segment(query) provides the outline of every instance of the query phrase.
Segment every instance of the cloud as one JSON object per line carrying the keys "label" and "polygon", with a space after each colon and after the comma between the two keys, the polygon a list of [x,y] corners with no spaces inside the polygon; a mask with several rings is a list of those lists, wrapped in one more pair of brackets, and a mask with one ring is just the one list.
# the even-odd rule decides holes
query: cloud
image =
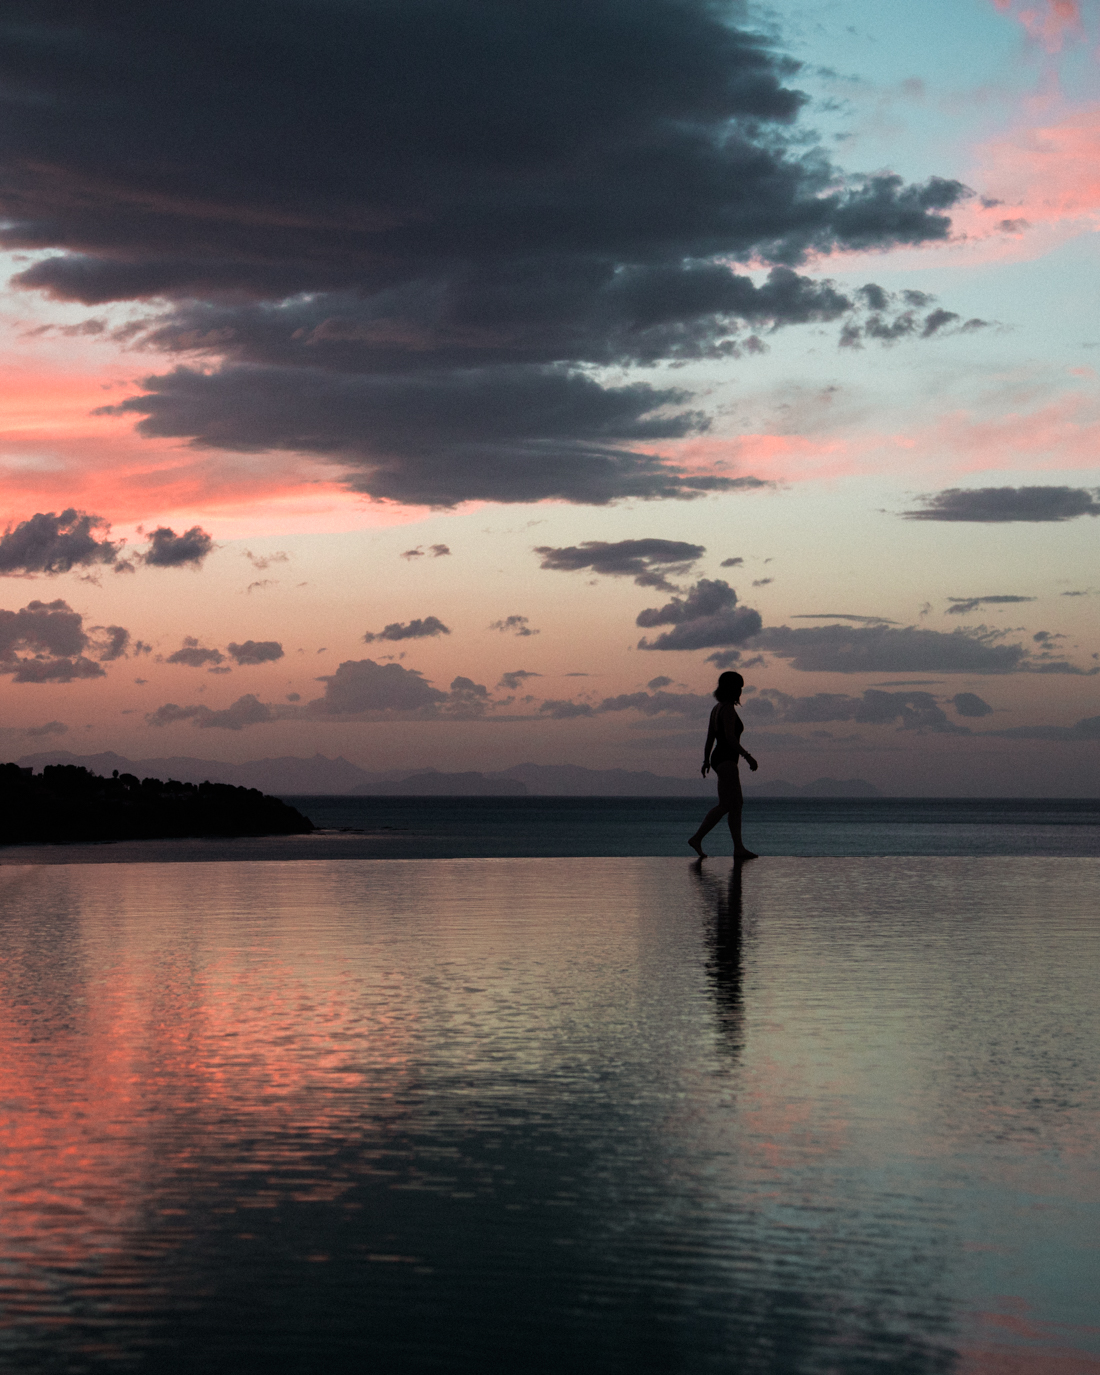
{"label": "cloud", "polygon": [[238,665],[247,666],[276,661],[284,656],[282,645],[274,641],[257,642],[248,640],[241,644],[230,642],[227,647],[228,654]]}
{"label": "cloud", "polygon": [[561,571],[589,570],[606,576],[630,576],[637,585],[673,591],[668,575],[684,575],[705,552],[705,547],[684,542],[654,538],[642,538],[615,542],[585,541],[581,545],[556,548],[548,546],[536,547],[534,552],[542,556],[541,568]]}
{"label": "cloud", "polygon": [[96,538],[95,530],[109,530],[110,526],[103,518],[69,508],[59,513],[38,513],[15,526],[9,525],[0,539],[0,575],[45,573],[52,575],[68,572],[75,567],[114,563],[122,544]]}
{"label": "cloud", "polygon": [[921,691],[887,693],[877,689],[867,689],[859,696],[830,693],[819,693],[804,697],[794,697],[774,689],[763,689],[760,693],[746,698],[741,706],[742,715],[754,724],[818,724],[841,721],[880,725],[898,723],[898,729],[958,734],[967,731],[949,720],[932,694]]}
{"label": "cloud", "polygon": [[[400,557],[407,560],[412,560],[416,558],[425,557],[425,552],[421,546],[417,546],[401,553]],[[436,558],[450,555],[451,552],[448,546],[444,544],[433,544],[430,547],[432,557]]]}
{"label": "cloud", "polygon": [[647,650],[685,650],[743,644],[761,630],[762,622],[759,613],[751,608],[737,605],[737,594],[725,581],[701,579],[682,597],[675,597],[663,607],[643,610],[635,620],[639,627],[647,628],[671,624],[673,629],[660,635],[652,642],[642,638],[636,647]]}
{"label": "cloud", "polygon": [[690,693],[672,694],[658,690],[651,693],[636,692],[603,699],[594,710],[599,714],[633,710],[645,716],[676,715],[691,717],[706,717],[714,705],[713,698]]}
{"label": "cloud", "polygon": [[287,693],[285,703],[265,703],[248,693],[223,710],[214,710],[204,704],[180,705],[168,702],[144,718],[149,726],[162,727],[188,721],[197,727],[239,730],[276,721],[292,722],[361,719],[394,717],[466,720],[483,716],[494,704],[487,687],[461,675],[452,680],[449,693],[433,688],[418,671],[407,669],[396,663],[382,664],[369,660],[342,662],[334,674],[320,677],[324,694],[300,706],[300,693]]}
{"label": "cloud", "polygon": [[464,676],[457,676],[450,684],[450,699],[443,705],[443,710],[447,715],[461,719],[470,719],[483,716],[491,704],[488,688]]}
{"label": "cloud", "polygon": [[967,718],[979,718],[993,713],[993,708],[975,693],[963,692],[954,695],[951,700],[957,713],[961,716]]}
{"label": "cloud", "polygon": [[720,567],[726,568],[729,567],[737,567],[744,564],[744,557],[730,557],[721,562]]}
{"label": "cloud", "polygon": [[214,547],[213,537],[195,525],[178,537],[170,527],[158,527],[149,537],[149,547],[140,557],[145,564],[155,567],[178,567],[188,565],[199,566]]}
{"label": "cloud", "polygon": [[882,617],[860,615],[844,613],[805,613],[792,616],[792,619],[802,619],[840,621],[849,621],[871,625],[894,625],[898,623]]}
{"label": "cloud", "polygon": [[[718,669],[725,670],[740,662],[742,656],[740,650],[726,650],[716,652],[706,657],[706,662],[713,663]],[[757,660],[762,663],[762,659]]]}
{"label": "cloud", "polygon": [[64,735],[68,733],[68,725],[55,719],[39,726],[27,728],[24,733],[29,737],[47,737]]}
{"label": "cloud", "polygon": [[184,367],[143,382],[153,392],[99,409],[99,414],[143,413],[138,432],[149,437],[192,437],[200,446],[242,451],[289,449],[314,453],[348,467],[347,486],[378,499],[443,508],[474,500],[529,502],[552,498],[600,506],[625,497],[689,499],[707,493],[768,485],[752,477],[731,478],[687,473],[651,453],[622,446],[678,438],[707,429],[709,422],[701,412],[681,408],[691,395],[680,388],[655,389],[645,382],[613,387],[561,366],[452,370],[424,377],[347,376],[312,367],[293,369],[229,366],[215,373]]}
{"label": "cloud", "polygon": [[886,673],[913,672],[995,674],[1022,672],[1088,673],[1064,662],[1041,664],[1024,645],[1000,643],[1003,632],[982,628],[960,629],[947,633],[912,627],[830,625],[810,628],[770,627],[754,637],[751,648],[769,651],[801,671],[850,673],[855,672]]}
{"label": "cloud", "polygon": [[124,650],[129,634],[121,627],[97,627],[92,635],[83,630],[83,617],[62,599],[47,603],[35,599],[17,612],[0,609],[0,673],[11,674],[14,682],[23,683],[67,682],[106,676],[104,670],[87,655],[88,651],[102,659],[117,658]]}
{"label": "cloud", "polygon": [[548,699],[539,704],[539,712],[555,720],[563,720],[594,716],[594,709],[590,704],[574,702],[570,700]]}
{"label": "cloud", "polygon": [[1061,522],[1085,515],[1100,516],[1100,504],[1093,490],[1063,486],[1015,487],[965,489],[953,488],[918,498],[924,504],[923,508],[901,512],[904,518],[914,520],[996,523],[1001,522]]}
{"label": "cloud", "polygon": [[[790,84],[798,71],[773,34],[750,28],[746,10],[701,0],[572,0],[506,9],[472,0],[295,4],[226,6],[197,0],[164,15],[91,6],[44,12],[8,34],[10,71],[20,73],[19,115],[0,130],[0,158],[8,170],[0,200],[0,246],[34,256],[15,282],[66,301],[158,301],[133,335],[145,348],[200,356],[203,365],[154,375],[122,410],[146,416],[141,430],[244,451],[287,449],[342,463],[351,487],[380,498],[442,506],[475,499],[527,501],[551,497],[590,503],[731,489],[730,479],[701,479],[629,445],[698,429],[706,417],[666,412],[684,401],[643,386],[601,386],[587,368],[734,356],[760,348],[758,331],[853,318],[864,337],[921,334],[931,317],[922,305],[919,331],[895,323],[914,307],[877,289],[860,297],[794,269],[822,253],[944,241],[966,188],[940,176],[909,185],[893,174],[846,175],[800,121],[809,98]],[[728,265],[751,261],[772,269],[757,279]]]}
{"label": "cloud", "polygon": [[195,668],[203,667],[208,664],[222,664],[225,656],[216,648],[206,648],[201,646],[195,637],[184,637],[183,647],[166,657],[165,663],[183,665]]}
{"label": "cloud", "polygon": [[969,614],[981,605],[1017,604],[1036,601],[1034,597],[1011,595],[993,595],[967,598],[952,597],[948,599],[950,604],[944,614],[948,615]]}
{"label": "cloud", "polygon": [[304,710],[316,716],[355,715],[367,712],[412,712],[437,706],[446,701],[446,694],[430,686],[419,671],[405,668],[395,663],[383,665],[367,660],[342,662],[335,673],[317,679],[325,684],[324,697],[309,702]]}
{"label": "cloud", "polygon": [[1023,726],[985,732],[981,734],[1000,738],[1074,742],[1100,740],[1100,715],[1081,719],[1071,726]]}
{"label": "cloud", "polygon": [[1059,52],[1067,36],[1083,36],[1080,0],[1039,0],[1038,4],[1028,3],[1026,8],[1020,9],[1018,0],[992,0],[998,10],[1011,13],[1016,20],[1022,24],[1031,38],[1042,43],[1049,54]]}
{"label": "cloud", "polygon": [[280,551],[264,556],[254,555],[251,550],[245,550],[243,555],[257,571],[265,571],[273,564],[289,563],[290,557],[286,552]]}
{"label": "cloud", "polygon": [[274,719],[269,707],[249,693],[237,699],[228,709],[214,710],[201,704],[180,707],[173,703],[169,703],[146,715],[145,720],[149,726],[162,727],[188,720],[196,727],[223,729],[238,731],[252,725],[268,723]]}
{"label": "cloud", "polygon": [[861,349],[863,340],[872,340],[885,345],[894,344],[904,339],[918,338],[926,340],[939,335],[969,334],[990,327],[990,322],[975,317],[963,321],[957,313],[938,307],[921,316],[920,311],[932,303],[934,298],[926,293],[912,290],[898,294],[887,292],[875,284],[868,284],[854,293],[871,313],[862,319],[848,319],[840,332],[839,347],[843,349]]}
{"label": "cloud", "polygon": [[498,631],[502,633],[511,633],[519,637],[530,637],[540,633],[539,629],[529,627],[529,617],[514,614],[489,624],[488,629]]}
{"label": "cloud", "polygon": [[652,691],[661,689],[665,687],[670,686],[673,680],[666,676],[660,675],[650,680],[647,684],[647,688]]}
{"label": "cloud", "polygon": [[[130,635],[128,630],[120,626],[93,626],[86,641],[101,662],[111,662],[125,656],[130,645]],[[135,655],[147,648],[139,641],[134,647]]]}
{"label": "cloud", "polygon": [[527,679],[543,676],[539,673],[523,670],[516,670],[503,673],[498,685],[503,687],[512,692],[519,690]]}
{"label": "cloud", "polygon": [[426,618],[413,620],[408,623],[391,623],[378,633],[366,632],[362,640],[367,644],[376,641],[400,641],[410,639],[429,638],[452,633],[436,616],[427,616]]}

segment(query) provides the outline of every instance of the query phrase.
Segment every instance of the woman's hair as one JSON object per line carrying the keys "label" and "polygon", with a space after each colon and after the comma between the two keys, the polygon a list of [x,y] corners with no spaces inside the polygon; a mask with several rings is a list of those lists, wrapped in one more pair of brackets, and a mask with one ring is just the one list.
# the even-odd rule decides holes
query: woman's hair
{"label": "woman's hair", "polygon": [[744,679],[742,675],[736,672],[728,671],[721,674],[713,695],[721,703],[737,700],[744,686]]}

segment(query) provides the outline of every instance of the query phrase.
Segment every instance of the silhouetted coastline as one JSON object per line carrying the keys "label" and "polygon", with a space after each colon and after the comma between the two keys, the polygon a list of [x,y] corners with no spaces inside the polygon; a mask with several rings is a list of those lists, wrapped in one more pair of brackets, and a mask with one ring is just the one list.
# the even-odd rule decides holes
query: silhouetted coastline
{"label": "silhouetted coastline", "polygon": [[0,764],[0,845],[216,836],[223,837],[309,834],[315,829],[312,822],[291,805],[254,789],[210,782],[196,784],[116,773],[107,779],[75,765],[49,765],[38,775],[13,763]]}

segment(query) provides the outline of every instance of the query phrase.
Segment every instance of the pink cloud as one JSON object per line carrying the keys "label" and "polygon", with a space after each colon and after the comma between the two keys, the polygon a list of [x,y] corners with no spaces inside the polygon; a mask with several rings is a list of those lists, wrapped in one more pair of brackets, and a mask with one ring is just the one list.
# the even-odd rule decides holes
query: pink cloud
{"label": "pink cloud", "polygon": [[962,409],[944,415],[933,424],[905,437],[899,436],[896,442],[918,454],[949,458],[951,471],[958,472],[1020,468],[1040,471],[1095,467],[1100,445],[1100,419],[1096,397],[1087,393],[1069,392],[1031,410],[1006,411],[990,419],[979,418]]}
{"label": "pink cloud", "polygon": [[250,537],[264,533],[329,532],[412,522],[423,517],[423,510],[370,502],[341,485],[341,469],[306,457],[284,453],[244,454],[198,449],[174,440],[145,439],[135,434],[131,418],[92,415],[105,400],[131,386],[116,358],[98,368],[88,360],[83,366],[40,357],[29,362],[0,355],[0,514],[5,519],[23,519],[37,511],[75,506],[102,515],[117,525],[161,523],[190,525],[201,521],[220,538]]}
{"label": "pink cloud", "polygon": [[1021,6],[1017,0],[992,0],[997,10],[1009,14],[1023,26],[1030,37],[1043,45],[1047,52],[1056,53],[1060,51],[1067,36],[1079,36],[1082,32],[1082,19],[1079,0],[1048,0],[1037,5]]}

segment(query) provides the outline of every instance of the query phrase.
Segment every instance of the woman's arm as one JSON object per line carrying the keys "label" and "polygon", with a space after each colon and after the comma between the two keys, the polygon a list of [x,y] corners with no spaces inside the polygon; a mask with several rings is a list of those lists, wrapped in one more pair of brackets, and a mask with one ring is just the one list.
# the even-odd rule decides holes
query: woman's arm
{"label": "woman's arm", "polygon": [[758,768],[758,764],[754,757],[746,751],[743,747],[739,747],[739,753],[748,763],[751,771],[756,771]]}
{"label": "woman's arm", "polygon": [[717,713],[721,704],[712,709],[708,726],[708,732],[704,749],[704,757],[701,773],[705,778],[710,769],[710,759],[713,746],[717,740],[716,721]]}

